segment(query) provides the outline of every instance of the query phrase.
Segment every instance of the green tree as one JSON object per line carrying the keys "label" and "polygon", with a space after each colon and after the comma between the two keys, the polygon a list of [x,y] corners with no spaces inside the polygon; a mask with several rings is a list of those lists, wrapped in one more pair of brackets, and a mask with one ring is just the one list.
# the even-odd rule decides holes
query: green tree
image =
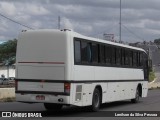
{"label": "green tree", "polygon": [[159,44],[160,44],[160,38],[157,39],[156,40],[155,38],[154,43]]}
{"label": "green tree", "polygon": [[0,45],[0,61],[4,63],[5,64],[9,64],[10,65],[15,63],[16,53],[17,39],[13,39],[15,40],[9,40],[1,44]]}

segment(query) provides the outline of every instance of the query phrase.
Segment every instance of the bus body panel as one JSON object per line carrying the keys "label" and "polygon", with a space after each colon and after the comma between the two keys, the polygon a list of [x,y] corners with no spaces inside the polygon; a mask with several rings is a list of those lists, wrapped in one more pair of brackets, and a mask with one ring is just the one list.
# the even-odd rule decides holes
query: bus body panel
{"label": "bus body panel", "polygon": [[[46,96],[47,103],[48,102],[58,102],[58,99],[62,96],[63,96],[63,99],[67,99],[62,103],[66,103],[70,104],[69,97],[65,95],[60,95],[57,96],[57,94],[64,94],[64,82],[60,82],[66,80],[68,80],[69,75],[65,73],[68,73],[68,67],[70,62],[67,57],[68,48],[67,42],[68,42],[67,38],[68,36],[66,32],[62,32],[57,30],[40,30],[38,31],[30,31],[22,32],[19,36],[18,42],[17,44],[16,65],[16,80],[17,78],[16,99],[17,101],[32,102],[40,102],[36,100],[35,101],[35,96],[42,95]],[[55,83],[54,81],[61,81]],[[67,62],[68,64],[65,63]]]}
{"label": "bus body panel", "polygon": [[138,69],[124,68],[116,68],[116,69],[112,67],[96,67],[95,70],[95,80],[101,78],[103,80],[143,80],[144,78],[143,74],[143,70],[142,69]]}
{"label": "bus body panel", "polygon": [[31,82],[33,81],[30,82],[26,81],[28,82],[23,81],[19,81],[18,84],[18,88],[16,88],[20,91],[29,91],[27,92],[32,91],[30,92],[34,91],[38,91],[36,92],[40,91],[47,92],[51,91],[58,92],[64,92],[64,84],[62,83],[57,83],[43,82]]}
{"label": "bus body panel", "polygon": [[45,30],[47,31],[32,31],[22,32],[19,37],[17,47],[17,56],[16,56],[19,63],[31,63],[31,64],[40,62],[39,63],[43,62],[47,64],[47,63],[64,64],[64,62],[66,59],[66,33],[57,31],[51,31]]}
{"label": "bus body panel", "polygon": [[22,64],[24,65],[19,65],[17,69],[17,70],[19,74],[18,73],[18,78],[29,79],[33,79],[48,80],[64,80],[65,78],[64,74],[65,72],[65,68],[63,64],[63,66],[61,65],[35,65],[34,64],[26,65]]}
{"label": "bus body panel", "polygon": [[[144,79],[143,70],[144,69],[139,69],[123,68],[117,68],[115,69],[114,67],[110,67],[96,66],[97,67],[89,66],[83,66],[83,65],[81,66],[75,65],[74,70],[74,76],[75,74],[74,80],[80,81],[89,80],[93,81],[93,80],[97,81],[106,80],[120,80],[118,81],[123,80],[142,80]],[[83,76],[80,74],[83,73]]]}

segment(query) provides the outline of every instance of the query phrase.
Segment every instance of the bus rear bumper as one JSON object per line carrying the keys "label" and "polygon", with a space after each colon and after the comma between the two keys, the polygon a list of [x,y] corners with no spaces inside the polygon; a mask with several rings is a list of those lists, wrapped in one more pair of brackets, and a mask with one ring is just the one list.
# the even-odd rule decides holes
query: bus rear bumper
{"label": "bus rear bumper", "polygon": [[58,95],[54,95],[40,94],[26,94],[16,93],[16,101],[20,102],[31,103],[50,103],[65,104],[70,104],[70,96]]}

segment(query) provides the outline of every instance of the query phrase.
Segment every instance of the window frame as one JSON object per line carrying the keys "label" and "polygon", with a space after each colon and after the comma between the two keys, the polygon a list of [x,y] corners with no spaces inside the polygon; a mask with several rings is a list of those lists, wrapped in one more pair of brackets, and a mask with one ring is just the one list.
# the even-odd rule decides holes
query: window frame
{"label": "window frame", "polygon": [[[106,43],[103,43],[96,41],[89,40],[81,38],[74,37],[73,41],[74,49],[74,65],[84,65],[97,66],[112,67],[129,68],[133,68],[137,69],[141,68],[142,70],[143,66],[144,65],[140,65],[140,60],[144,58],[140,58],[140,53],[141,54],[143,53],[147,54],[145,52],[129,48],[127,48],[110,44]],[[81,49],[80,53],[81,53],[80,59],[81,58],[80,62],[76,62],[75,53],[75,41],[79,41],[80,43],[80,48],[82,48],[82,43],[82,42],[86,42],[87,46],[89,45],[90,45],[91,54],[90,52],[91,57],[90,62],[88,60],[86,56],[87,61],[82,61],[82,49]],[[96,53],[97,59],[93,57],[94,55],[93,47],[94,45],[97,46],[97,51]],[[134,53],[137,53],[136,62],[137,60],[137,65],[134,65]],[[104,52],[102,54],[104,54],[103,58],[103,62],[101,56],[101,54],[102,48]],[[108,48],[110,54],[107,56],[107,50]],[[128,60],[128,64],[126,64],[126,56],[129,61]],[[107,62],[107,59],[110,55],[110,60],[108,59],[109,62]],[[117,64],[117,56],[119,59],[119,61]],[[121,55],[116,56],[118,55],[116,54],[120,54]],[[142,60],[141,61],[142,61],[141,63],[144,61]],[[103,46],[103,48],[100,47]],[[85,48],[89,49],[87,47]],[[94,58],[95,60],[92,59]]]}

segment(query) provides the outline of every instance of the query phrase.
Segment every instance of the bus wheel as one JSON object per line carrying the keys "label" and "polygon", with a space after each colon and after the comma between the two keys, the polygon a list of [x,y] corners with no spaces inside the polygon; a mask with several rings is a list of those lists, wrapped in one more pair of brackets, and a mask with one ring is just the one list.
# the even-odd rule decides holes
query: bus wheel
{"label": "bus wheel", "polygon": [[98,111],[100,107],[101,101],[101,97],[99,89],[95,88],[93,95],[91,109],[93,111]]}
{"label": "bus wheel", "polygon": [[131,99],[132,104],[133,103],[135,103],[139,102],[140,94],[139,88],[138,87],[136,91],[135,98],[133,99]]}
{"label": "bus wheel", "polygon": [[44,107],[48,110],[54,111],[58,111],[62,109],[63,105],[59,104],[49,103],[44,103]]}

